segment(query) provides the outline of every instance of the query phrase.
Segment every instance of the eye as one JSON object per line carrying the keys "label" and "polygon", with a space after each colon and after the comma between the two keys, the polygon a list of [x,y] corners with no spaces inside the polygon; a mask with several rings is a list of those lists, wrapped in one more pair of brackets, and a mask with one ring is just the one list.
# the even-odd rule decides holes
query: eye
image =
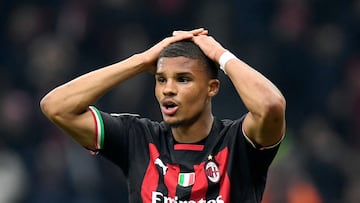
{"label": "eye", "polygon": [[179,77],[178,80],[179,82],[184,83],[188,83],[190,80],[190,78],[186,77]]}
{"label": "eye", "polygon": [[157,82],[162,84],[166,82],[166,79],[164,77],[160,77],[160,76],[156,78]]}

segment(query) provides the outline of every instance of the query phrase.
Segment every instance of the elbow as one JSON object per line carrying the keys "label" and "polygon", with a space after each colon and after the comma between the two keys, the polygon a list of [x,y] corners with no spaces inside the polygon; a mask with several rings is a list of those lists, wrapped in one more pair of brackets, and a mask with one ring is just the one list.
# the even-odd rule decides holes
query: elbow
{"label": "elbow", "polygon": [[285,118],[286,105],[286,101],[284,97],[285,96],[279,95],[270,103],[268,107],[270,114],[274,115],[279,119],[284,120]]}
{"label": "elbow", "polygon": [[281,95],[276,95],[278,96],[274,97],[273,101],[271,103],[271,107],[274,107],[272,108],[282,111],[280,112],[285,112],[286,106],[286,102],[285,98]]}
{"label": "elbow", "polygon": [[40,104],[40,106],[41,110],[46,117],[50,120],[56,123],[59,123],[64,121],[65,120],[71,120],[83,113],[87,111],[87,105],[86,108],[82,107],[86,105],[81,105],[77,102],[71,101],[68,98],[71,96],[66,96],[63,92],[59,92],[58,90],[53,90],[53,91],[49,93],[41,99]]}
{"label": "elbow", "polygon": [[48,101],[51,99],[47,98],[50,96],[47,95],[41,99],[40,104],[40,108],[44,115],[46,115],[48,118],[51,114],[55,113],[51,110],[52,108],[51,101]]}
{"label": "elbow", "polygon": [[264,118],[269,118],[274,121],[283,121],[285,117],[286,106],[286,102],[285,98],[281,95],[276,95],[278,96],[274,96],[266,100],[264,106]]}
{"label": "elbow", "polygon": [[45,116],[49,118],[51,120],[55,120],[56,117],[59,116],[61,111],[58,108],[60,105],[57,104],[56,100],[53,99],[51,95],[51,93],[49,93],[49,94],[43,97],[40,102],[40,106],[41,110]]}

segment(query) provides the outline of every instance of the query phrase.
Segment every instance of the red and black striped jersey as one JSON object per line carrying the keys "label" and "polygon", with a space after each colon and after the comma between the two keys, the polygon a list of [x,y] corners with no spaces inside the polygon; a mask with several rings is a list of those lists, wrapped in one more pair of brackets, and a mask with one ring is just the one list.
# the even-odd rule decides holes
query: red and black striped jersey
{"label": "red and black striped jersey", "polygon": [[242,130],[242,124],[243,118],[236,120],[220,120],[215,118],[211,131],[207,138],[198,143],[190,144],[177,143],[174,139],[170,127],[163,122],[157,122],[127,114],[110,114],[98,111],[95,107],[90,107],[95,119],[97,132],[96,145],[100,154],[119,166],[127,178],[130,202],[159,203],[211,203],[235,202],[240,203],[255,203],[260,202],[264,191],[268,168],[276,154],[278,150],[278,145],[267,149],[258,149],[247,139]]}

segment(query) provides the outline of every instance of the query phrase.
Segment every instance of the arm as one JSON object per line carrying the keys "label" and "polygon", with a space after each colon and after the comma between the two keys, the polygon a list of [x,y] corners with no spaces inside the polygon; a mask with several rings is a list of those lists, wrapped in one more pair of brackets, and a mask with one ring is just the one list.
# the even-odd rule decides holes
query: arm
{"label": "arm", "polygon": [[166,38],[148,50],[142,53],[134,55],[125,60],[97,70],[87,73],[56,88],[50,92],[41,100],[40,105],[43,112],[47,117],[79,143],[89,149],[95,150],[95,125],[91,113],[88,109],[89,106],[98,100],[101,96],[114,87],[126,80],[144,71],[153,71],[156,67],[156,61],[159,54],[163,48],[174,42],[192,37],[195,34],[204,33],[204,29],[198,29],[190,32],[179,35]]}
{"label": "arm", "polygon": [[[244,104],[249,111],[244,120],[243,129],[248,137],[255,143],[265,147],[273,145],[280,141],[281,137],[285,132],[285,110],[286,104],[285,99],[281,93],[272,82],[267,79],[267,78],[244,62],[238,59],[231,59],[226,63],[225,67],[227,74],[231,80]],[[203,35],[193,37],[194,42],[199,45],[206,55],[213,60],[218,62],[221,55],[227,50],[223,47],[215,40],[211,36]]]}

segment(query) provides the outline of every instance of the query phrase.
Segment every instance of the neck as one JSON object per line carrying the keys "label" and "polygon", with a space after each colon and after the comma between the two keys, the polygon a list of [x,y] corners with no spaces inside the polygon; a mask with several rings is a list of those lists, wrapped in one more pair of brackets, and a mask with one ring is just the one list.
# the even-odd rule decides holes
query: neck
{"label": "neck", "polygon": [[190,125],[182,125],[175,127],[172,128],[172,133],[174,137],[175,140],[180,143],[194,143],[198,142],[202,140],[208,136],[211,130],[214,118],[210,113],[210,116],[207,116],[205,119],[199,120],[195,122]]}

